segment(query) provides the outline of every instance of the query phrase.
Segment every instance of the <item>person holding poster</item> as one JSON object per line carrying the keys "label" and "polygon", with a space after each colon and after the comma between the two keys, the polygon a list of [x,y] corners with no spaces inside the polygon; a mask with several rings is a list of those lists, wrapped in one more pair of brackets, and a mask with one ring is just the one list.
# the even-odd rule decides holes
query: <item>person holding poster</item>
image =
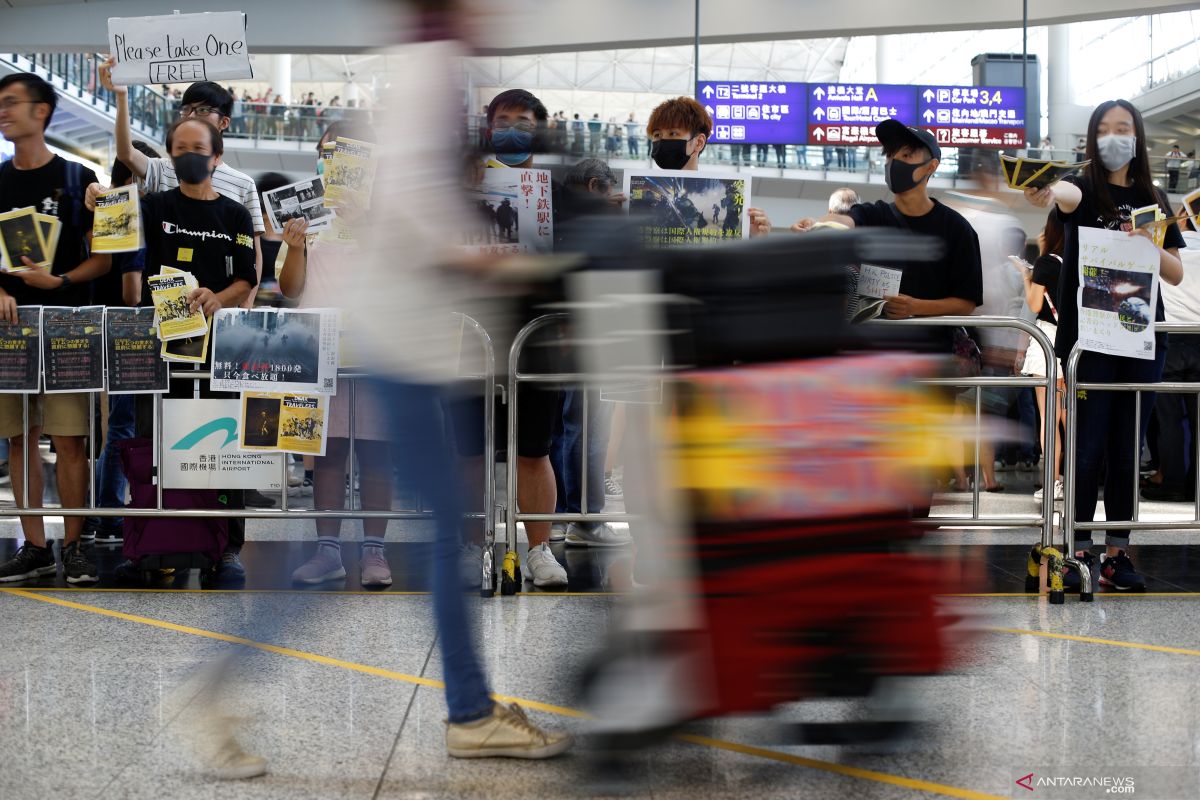
{"label": "person holding poster", "polygon": [[[254,228],[250,213],[242,204],[216,191],[213,178],[222,161],[223,139],[220,131],[204,119],[186,118],[175,122],[167,131],[166,144],[179,185],[171,190],[147,194],[141,202],[146,240],[144,266],[146,275],[157,275],[166,266],[192,273],[200,286],[188,294],[189,308],[211,318],[219,309],[239,307],[248,298],[256,282]],[[244,519],[231,519],[228,549],[224,554],[218,578],[233,581],[245,577],[239,555],[244,539]],[[175,380],[168,396],[192,397],[192,384]],[[242,490],[227,492],[230,508],[242,508]],[[139,429],[144,429],[145,412],[139,407]],[[203,396],[220,396],[204,392]],[[142,297],[150,297],[145,289]]]}
{"label": "person holding poster", "polygon": [[[1177,286],[1184,276],[1178,252],[1185,244],[1176,224],[1168,224],[1162,247],[1154,244],[1154,227],[1132,228],[1131,212],[1150,204],[1160,204],[1165,216],[1172,215],[1165,194],[1152,183],[1143,120],[1137,108],[1124,99],[1102,102],[1091,114],[1085,146],[1088,168],[1041,189],[1025,189],[1027,200],[1037,207],[1054,207],[1065,228],[1065,245],[1060,283],[1056,352],[1064,364],[1078,340],[1090,349],[1078,360],[1078,381],[1094,383],[1128,382],[1153,383],[1162,379],[1168,337],[1160,332],[1144,343],[1150,348],[1133,356],[1103,352],[1092,342],[1094,328],[1085,328],[1085,320],[1096,320],[1095,307],[1107,295],[1122,324],[1146,317],[1133,326],[1145,334],[1152,321],[1164,321],[1163,303],[1157,295],[1157,278]],[[1135,419],[1135,396],[1126,392],[1092,392],[1078,399],[1075,499],[1076,520],[1094,521],[1102,465],[1107,464],[1105,479],[1105,515],[1108,520],[1132,520],[1134,475],[1139,456],[1131,448],[1135,433],[1144,441],[1154,400],[1153,393],[1143,393],[1141,419]],[[1099,563],[1100,584],[1119,591],[1144,591],[1145,583],[1128,556],[1129,530],[1106,531],[1106,549]],[[1075,555],[1094,571],[1091,532],[1075,532]],[[1067,586],[1078,588],[1078,573],[1066,571]],[[1136,286],[1139,291],[1125,292],[1126,286]]]}
{"label": "person holding poster", "polygon": [[[115,95],[117,107],[114,133],[118,158],[129,167],[137,178],[141,189],[147,193],[166,191],[177,187],[181,181],[172,158],[151,158],[134,147],[130,124],[127,87],[113,84],[112,71],[115,61],[111,58],[98,69],[101,84]],[[265,232],[259,195],[253,179],[219,160],[211,181],[217,193],[244,205],[251,217],[253,225],[256,281],[242,307],[251,308],[259,279],[262,274],[262,257],[258,237]],[[233,97],[225,88],[211,81],[200,81],[189,86],[183,95],[179,111],[179,119],[195,118],[208,122],[220,131],[227,130],[231,120]],[[90,208],[94,208],[95,200],[104,189],[97,182],[87,187],[87,199]]]}
{"label": "person holding poster", "polygon": [[[330,397],[324,456],[316,458],[314,466],[314,508],[339,509],[345,508],[349,451],[349,418],[353,412],[355,423],[355,453],[361,468],[362,508],[374,510],[389,510],[392,502],[392,472],[386,404],[369,382],[355,384],[352,413],[349,386],[339,386],[338,393]],[[307,219],[300,217],[285,222],[283,233],[286,255],[279,276],[280,291],[285,297],[297,300],[297,308],[328,307],[329,298],[337,295],[339,284],[345,280],[344,263],[357,263],[363,254],[354,241],[341,245],[319,238],[306,246]],[[317,584],[346,577],[341,555],[341,519],[316,519],[317,547],[310,559],[295,569],[292,576],[294,583]],[[387,519],[363,519],[364,540],[359,560],[361,585],[369,588],[391,585],[391,570],[384,554]],[[317,154],[321,154],[321,145],[342,135],[364,141],[374,140],[369,129],[353,130],[349,123],[334,123],[318,143]]]}
{"label": "person holding poster", "polygon": [[[58,104],[54,88],[36,74],[18,73],[0,78],[0,135],[14,146],[14,157],[0,166],[0,209],[33,207],[39,212],[57,217],[62,226],[58,246],[50,269],[34,268],[0,276],[0,317],[16,324],[18,306],[83,306],[89,303],[89,282],[109,272],[112,260],[108,254],[85,255],[94,217],[84,206],[83,188],[95,180],[94,172],[54,154],[46,145],[45,132]],[[30,507],[41,508],[43,492],[43,467],[38,442],[43,432],[51,437],[57,454],[57,479],[60,498],[65,507],[79,508],[86,504],[88,475],[85,439],[89,430],[90,394],[84,393],[34,395],[29,398],[29,430],[25,430],[22,395],[0,394],[0,435],[9,439],[11,472],[16,502],[22,504],[27,492]],[[19,581],[56,572],[56,560],[49,546],[41,517],[20,517],[25,543],[12,558],[0,565],[0,582]],[[92,556],[80,547],[83,517],[67,516],[62,551],[65,578],[69,583],[94,582],[99,578]],[[27,448],[29,468],[28,485],[24,481],[22,448]]]}

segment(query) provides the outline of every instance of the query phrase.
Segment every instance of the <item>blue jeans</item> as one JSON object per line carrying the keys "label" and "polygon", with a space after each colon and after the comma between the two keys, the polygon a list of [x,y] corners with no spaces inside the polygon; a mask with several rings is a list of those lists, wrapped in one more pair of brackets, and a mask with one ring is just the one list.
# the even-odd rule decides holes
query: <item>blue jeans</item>
{"label": "blue jeans", "polygon": [[372,383],[381,396],[392,400],[386,405],[392,439],[404,445],[395,450],[400,480],[417,491],[432,509],[435,517],[436,537],[432,550],[432,577],[434,612],[441,651],[449,722],[464,723],[484,718],[492,712],[493,702],[471,638],[472,626],[467,618],[466,602],[459,571],[459,533],[462,511],[458,482],[441,418],[441,391],[435,386],[376,379]]}
{"label": "blue jeans", "polygon": [[135,395],[109,395],[109,412],[106,442],[97,466],[97,508],[120,508],[125,506],[124,500],[127,490],[127,482],[121,465],[117,443],[135,437]]}
{"label": "blue jeans", "polygon": [[[1131,392],[1093,392],[1077,401],[1077,418],[1075,496],[1076,521],[1093,522],[1098,498],[1101,466],[1106,464],[1105,491],[1106,520],[1131,520],[1133,512],[1134,482],[1140,456],[1140,447],[1145,438],[1151,412],[1155,403],[1155,393],[1143,392],[1140,419],[1135,421],[1135,395]],[[1166,356],[1166,346],[1160,341],[1153,361],[1089,352],[1083,353],[1079,361],[1077,375],[1079,383],[1146,383],[1160,381]],[[1106,545],[1124,548],[1129,544],[1129,530],[1106,530]],[[1075,531],[1075,550],[1085,550],[1091,547],[1091,532]],[[1138,431],[1138,452],[1134,450],[1135,423]]]}
{"label": "blue jeans", "polygon": [[[582,509],[583,390],[572,389],[562,392],[559,418],[551,448],[550,456],[556,479],[557,491],[556,512],[561,513],[580,513]],[[587,500],[588,514],[603,511],[605,504],[604,471],[607,453],[613,404],[600,401],[598,391],[588,392],[588,495]]]}

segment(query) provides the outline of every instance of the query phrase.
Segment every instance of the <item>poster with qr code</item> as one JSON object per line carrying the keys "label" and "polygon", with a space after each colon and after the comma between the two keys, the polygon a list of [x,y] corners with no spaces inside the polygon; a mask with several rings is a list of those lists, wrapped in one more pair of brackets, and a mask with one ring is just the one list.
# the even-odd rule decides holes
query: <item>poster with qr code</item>
{"label": "poster with qr code", "polygon": [[213,319],[212,364],[212,389],[218,391],[266,391],[280,393],[316,393],[332,395],[337,391],[339,313],[338,309],[222,309]]}

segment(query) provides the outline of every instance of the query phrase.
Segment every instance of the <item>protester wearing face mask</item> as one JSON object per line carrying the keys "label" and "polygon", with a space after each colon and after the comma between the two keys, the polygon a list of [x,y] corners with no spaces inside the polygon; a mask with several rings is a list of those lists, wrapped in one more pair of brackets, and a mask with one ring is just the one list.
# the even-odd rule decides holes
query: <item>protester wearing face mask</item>
{"label": "protester wearing face mask", "polygon": [[[1084,155],[1092,162],[1081,175],[1073,175],[1040,190],[1027,189],[1024,194],[1035,207],[1054,207],[1066,230],[1059,296],[1059,319],[1055,346],[1059,358],[1065,363],[1078,339],[1079,229],[1086,227],[1122,230],[1154,240],[1151,227],[1132,231],[1130,220],[1133,210],[1157,203],[1167,217],[1172,214],[1165,194],[1152,183],[1143,122],[1139,111],[1126,100],[1114,100],[1099,104],[1090,117]],[[1139,466],[1131,442],[1135,434],[1144,441],[1154,400],[1154,393],[1142,393],[1142,419],[1137,420],[1133,392],[1091,392],[1078,399],[1075,492],[1075,519],[1086,523],[1094,520],[1102,464],[1107,464],[1105,481],[1105,515],[1107,520],[1130,520],[1133,513],[1134,470]],[[1077,379],[1084,383],[1152,383],[1161,380],[1167,348],[1167,335],[1159,332],[1153,361],[1084,351],[1078,363]],[[1106,531],[1106,552],[1100,556],[1100,584],[1122,591],[1144,591],[1145,584],[1126,552],[1129,530]],[[1167,228],[1163,246],[1157,247],[1161,280],[1177,286],[1184,277],[1178,251],[1186,242],[1173,222]],[[1093,569],[1091,532],[1076,531],[1076,555]],[[1069,588],[1079,588],[1078,574],[1070,571],[1064,575]],[[1164,307],[1160,293],[1155,314],[1156,321],[1164,321]]]}
{"label": "protester wearing face mask", "polygon": [[[881,265],[903,269],[899,294],[886,299],[885,316],[891,319],[936,316],[969,315],[982,303],[982,273],[980,247],[976,233],[962,215],[928,195],[928,181],[938,168],[941,151],[933,136],[926,131],[906,126],[896,120],[886,120],[877,126],[876,133],[885,154],[885,182],[894,195],[894,202],[879,201],[854,205],[847,214],[829,214],[821,220],[837,222],[849,227],[890,227],[938,238],[946,245],[941,257],[932,261],[910,262],[881,262]],[[803,219],[792,225],[792,230],[802,232],[810,229],[817,220]]]}
{"label": "protester wearing face mask", "polygon": [[[648,119],[646,130],[650,146],[649,154],[656,165],[662,170],[699,171],[699,157],[704,150],[712,130],[712,119],[703,106],[693,98],[681,96],[664,102],[655,108]],[[770,231],[770,221],[762,210],[754,207],[747,209],[752,235],[764,235]]]}
{"label": "protester wearing face mask", "polygon": [[[114,93],[117,105],[114,134],[118,158],[128,166],[137,178],[142,191],[149,193],[166,191],[179,185],[181,178],[176,172],[171,158],[150,158],[133,147],[128,108],[128,87],[113,85],[112,68],[116,61],[111,58],[97,69],[103,87]],[[204,120],[223,132],[230,126],[234,98],[225,88],[214,82],[202,81],[190,85],[182,97],[178,112],[180,119],[194,118]],[[262,260],[258,237],[265,231],[258,192],[254,181],[247,175],[220,161],[212,177],[212,185],[218,193],[244,205],[252,218],[256,276],[261,280]],[[87,188],[88,208],[94,208],[95,197],[104,189],[97,182]],[[253,288],[243,303],[243,307],[250,307],[255,293]]]}
{"label": "protester wearing face mask", "polygon": [[[210,318],[220,309],[237,307],[245,302],[256,282],[254,228],[249,212],[242,204],[218,193],[213,184],[213,176],[221,161],[223,142],[221,132],[206,120],[185,118],[169,127],[165,142],[180,185],[170,190],[147,194],[142,200],[142,222],[146,240],[145,275],[155,275],[168,266],[192,273],[200,286],[188,296],[190,307]],[[239,580],[245,576],[239,553],[245,540],[245,519],[230,519],[229,540],[217,576],[220,580]],[[193,397],[191,381],[172,381],[170,396]],[[225,491],[229,508],[244,508],[243,491]],[[138,407],[139,429],[145,430],[146,409]],[[234,396],[210,393],[202,386],[202,396]],[[148,287],[143,286],[143,302],[151,296]]]}

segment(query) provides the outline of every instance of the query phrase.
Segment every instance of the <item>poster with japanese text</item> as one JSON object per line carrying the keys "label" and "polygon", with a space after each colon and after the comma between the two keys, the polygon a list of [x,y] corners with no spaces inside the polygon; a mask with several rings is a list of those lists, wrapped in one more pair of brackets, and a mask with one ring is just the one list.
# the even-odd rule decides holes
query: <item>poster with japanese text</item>
{"label": "poster with japanese text", "polygon": [[629,213],[640,224],[644,244],[649,247],[663,247],[749,238],[750,181],[743,176],[704,172],[658,171],[638,173],[626,169],[624,177],[624,193],[628,199]]}
{"label": "poster with japanese text", "polygon": [[161,342],[158,337],[153,307],[130,308],[108,307],[105,314],[105,346],[107,390],[110,395],[167,392],[169,384],[167,362],[160,357]]}
{"label": "poster with japanese text", "polygon": [[541,169],[493,168],[485,170],[483,182],[470,190],[469,201],[475,214],[465,227],[463,244],[473,253],[500,255],[509,255],[550,252],[553,247],[553,209],[550,171]]}
{"label": "poster with japanese text", "polygon": [[318,394],[290,394],[246,392],[242,394],[242,422],[239,446],[242,450],[267,452],[276,451],[308,455],[325,456],[326,436],[327,396]]}
{"label": "poster with japanese text", "polygon": [[336,394],[337,388],[339,313],[337,309],[311,309],[297,310],[275,309],[223,309],[214,316],[212,351],[212,389],[216,391],[261,391]]}
{"label": "poster with japanese text", "polygon": [[44,387],[45,393],[100,391],[104,389],[104,306],[74,307],[46,307],[42,309]]}
{"label": "poster with japanese text", "polygon": [[1141,236],[1130,236],[1126,232],[1081,226],[1079,233],[1078,341],[1081,348],[1091,351],[1148,360],[1155,358],[1155,318],[1158,299],[1159,252],[1149,240]]}
{"label": "poster with japanese text", "polygon": [[0,393],[17,393],[34,394],[39,392],[41,379],[41,306],[24,306],[17,309],[18,319],[16,325],[0,319]]}

